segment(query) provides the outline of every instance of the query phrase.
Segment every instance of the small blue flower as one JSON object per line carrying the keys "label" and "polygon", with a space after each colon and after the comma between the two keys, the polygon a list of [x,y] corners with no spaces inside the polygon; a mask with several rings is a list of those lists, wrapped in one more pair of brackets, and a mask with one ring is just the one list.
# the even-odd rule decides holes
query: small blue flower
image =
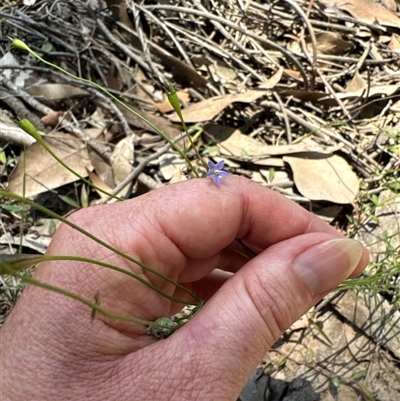
{"label": "small blue flower", "polygon": [[226,171],[223,170],[225,161],[223,159],[216,164],[211,161],[208,162],[208,165],[209,169],[207,173],[207,177],[209,178],[213,178],[214,182],[218,185],[222,184],[221,183],[221,178],[225,177],[229,175]]}

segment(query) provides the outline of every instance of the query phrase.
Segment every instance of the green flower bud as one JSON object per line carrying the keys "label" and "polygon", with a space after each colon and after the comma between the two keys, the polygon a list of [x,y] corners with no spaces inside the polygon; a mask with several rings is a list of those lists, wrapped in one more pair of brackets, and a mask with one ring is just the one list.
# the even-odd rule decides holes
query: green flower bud
{"label": "green flower bud", "polygon": [[182,114],[180,102],[177,94],[175,89],[172,85],[168,85],[170,86],[166,87],[167,95],[169,101],[171,105],[175,111],[178,115],[181,121],[183,122],[183,116]]}
{"label": "green flower bud", "polygon": [[18,121],[17,122],[20,127],[21,128],[27,133],[34,138],[38,140],[38,137],[40,140],[41,136],[40,135],[33,124],[27,119],[26,120],[25,118]]}
{"label": "green flower bud", "polygon": [[31,53],[32,51],[22,40],[18,39],[12,39],[11,45],[14,47],[18,48],[22,50],[24,50]]}

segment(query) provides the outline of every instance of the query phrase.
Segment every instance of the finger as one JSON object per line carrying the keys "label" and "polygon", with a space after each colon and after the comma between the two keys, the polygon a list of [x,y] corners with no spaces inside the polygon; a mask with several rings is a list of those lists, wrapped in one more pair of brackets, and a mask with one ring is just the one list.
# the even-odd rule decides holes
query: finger
{"label": "finger", "polygon": [[[187,267],[187,275],[196,274],[196,278],[203,277],[215,268],[219,268],[234,271],[243,265],[244,260],[229,252],[223,257],[218,253],[230,244],[236,238],[243,238],[246,243],[260,249],[264,249],[273,244],[291,237],[310,232],[324,232],[339,236],[338,232],[314,215],[277,193],[242,177],[229,176],[218,186],[211,180],[205,179],[192,180],[162,188],[130,201],[93,208],[73,215],[72,219],[84,227],[90,227],[91,232],[108,241],[123,251],[137,257],[160,272],[175,278]],[[79,240],[75,231],[70,237],[70,241],[64,239],[64,247],[69,247],[72,254],[79,252]],[[189,277],[182,277],[184,281],[189,281]],[[205,259],[208,264],[201,264]]]}
{"label": "finger", "polygon": [[[317,217],[298,205],[273,191],[242,177],[232,176],[225,179],[222,186],[217,186],[210,180],[193,180],[178,186],[165,188],[164,196],[154,200],[153,204],[157,211],[155,215],[160,225],[169,238],[187,255],[194,258],[204,258],[224,248],[236,238],[241,238],[250,245],[263,249],[277,242],[308,232],[326,232],[338,235],[337,231]],[[165,203],[165,198],[169,199],[171,203]]]}
{"label": "finger", "polygon": [[[366,267],[368,254],[364,253],[362,245],[353,240],[340,239],[330,234],[318,234],[312,233],[289,239],[273,246],[252,260],[230,279],[222,287],[194,318],[176,333],[164,342],[164,346],[174,350],[175,359],[183,362],[182,371],[196,365],[196,380],[194,384],[183,379],[181,383],[183,389],[191,391],[192,399],[207,399],[207,392],[213,394],[213,399],[235,399],[248,378],[265,353],[291,324],[299,318],[328,291],[334,288],[354,271]],[[167,361],[166,371],[170,373],[173,366],[169,369]],[[164,384],[168,385],[168,377],[165,378]],[[218,377],[218,382],[213,381],[212,377]]]}

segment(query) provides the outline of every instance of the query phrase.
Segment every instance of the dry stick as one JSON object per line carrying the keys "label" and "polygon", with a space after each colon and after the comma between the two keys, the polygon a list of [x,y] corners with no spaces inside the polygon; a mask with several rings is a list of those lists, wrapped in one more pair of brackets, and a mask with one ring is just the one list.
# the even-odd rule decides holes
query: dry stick
{"label": "dry stick", "polygon": [[[349,142],[334,132],[322,127],[309,122],[300,117],[300,116],[289,109],[287,109],[286,112],[289,118],[290,118],[307,129],[312,133],[324,139],[324,136],[329,136],[328,137],[344,144],[348,148],[366,159],[368,163],[363,162],[364,167],[368,170],[371,170],[371,166],[376,166],[377,164],[374,160],[369,158],[367,155],[363,154],[361,150],[359,150],[357,146]],[[278,111],[281,109],[279,104],[271,101],[264,101],[259,105],[269,107]],[[355,159],[359,164],[363,159]],[[363,175],[365,175],[365,171],[363,169]],[[369,176],[369,174],[366,175]]]}
{"label": "dry stick", "polygon": [[147,36],[144,34],[140,17],[139,9],[132,0],[130,0],[128,3],[133,14],[135,27],[138,38],[142,47],[142,52],[144,56],[146,61],[149,65],[151,69],[153,74],[157,77],[158,81],[162,83],[165,86],[167,86],[167,83],[165,79],[159,71],[159,70],[155,65],[152,59],[149,49]]}
{"label": "dry stick", "polygon": [[[5,89],[2,89],[2,86],[0,84],[0,88],[1,94],[0,99],[10,107],[14,112],[18,116],[22,118],[27,118],[33,121],[43,132],[44,126],[41,121],[37,116],[37,115],[29,111],[21,100],[9,92]],[[5,138],[3,130],[1,130],[1,136],[3,140]],[[33,143],[28,140],[26,142],[24,139],[24,143],[28,142]],[[15,143],[14,141],[11,142]]]}
{"label": "dry stick", "polygon": [[291,132],[290,123],[286,112],[286,108],[284,106],[280,96],[279,95],[276,91],[272,91],[273,95],[281,108],[281,110],[283,117],[285,125],[287,136],[288,145],[292,143],[292,136]]}
{"label": "dry stick", "polygon": [[115,37],[106,26],[99,17],[96,21],[99,27],[103,33],[107,38],[113,45],[121,50],[129,57],[133,60],[142,68],[146,71],[148,72],[152,72],[151,69],[140,56],[136,55],[128,46],[115,38]]}
{"label": "dry stick", "polygon": [[[245,54],[251,59],[254,59],[254,56],[248,52],[248,50],[232,37],[232,35],[218,22],[212,22],[213,24],[226,39],[231,42],[236,46]],[[207,9],[203,6],[197,2],[194,2],[196,7],[197,7],[200,11],[207,12]],[[265,81],[265,78],[256,73],[256,78],[261,81]]]}
{"label": "dry stick", "polygon": [[126,136],[131,136],[135,135],[132,131],[123,113],[113,100],[100,91],[93,87],[88,85],[84,88],[90,93],[91,93],[106,103],[110,107],[117,117],[123,128]]}
{"label": "dry stick", "polygon": [[[121,71],[120,64],[128,71],[132,69],[132,66],[131,66],[119,59],[112,53],[103,46],[103,47],[93,39],[92,41],[107,58],[112,60],[120,75],[124,74]],[[107,88],[108,91],[114,95],[131,99],[150,105],[153,105],[153,102],[150,100],[142,98],[133,94],[127,93],[125,92],[123,93],[119,91],[111,89],[112,88]],[[144,91],[150,97],[148,98],[153,98],[153,101],[157,101],[160,99],[155,98],[154,94],[148,91],[146,87],[139,81],[136,78],[132,73],[129,78]],[[81,83],[86,86],[90,84],[87,83]]]}
{"label": "dry stick", "polygon": [[10,80],[3,75],[3,76],[0,77],[0,82],[3,82],[6,87],[20,97],[29,105],[34,109],[45,115],[49,114],[54,111],[50,108],[44,105],[28,93],[25,91],[19,88]]}
{"label": "dry stick", "polygon": [[312,40],[313,52],[313,57],[311,57],[304,42],[304,36],[301,41],[304,53],[306,57],[313,67],[313,71],[317,73],[330,94],[332,95],[341,108],[343,112],[349,120],[351,120],[351,116],[341,100],[338,97],[336,93],[331,86],[327,81],[320,70],[317,66],[317,47],[315,34],[313,28],[310,23],[308,18],[302,9],[295,3],[290,0],[286,0],[296,11],[301,17],[309,30],[310,36]]}
{"label": "dry stick", "polygon": [[180,44],[178,40],[173,33],[167,26],[167,25],[147,9],[136,4],[135,3],[135,7],[140,10],[145,14],[149,16],[154,22],[160,26],[171,39],[175,45],[177,49],[187,64],[193,68],[194,68],[193,64],[191,60],[185,51]]}
{"label": "dry stick", "polygon": [[[317,65],[317,43],[315,34],[313,28],[310,23],[307,15],[306,15],[298,4],[291,0],[285,0],[298,14],[302,19],[308,30],[310,35],[313,51],[312,60],[307,49],[307,46],[304,39],[304,26],[302,27],[300,35],[300,39],[303,50],[307,58],[311,65],[312,69],[312,76],[310,82],[310,90],[314,90],[315,86],[316,73]],[[308,7],[309,10],[311,5],[313,4],[313,0],[310,0]]]}
{"label": "dry stick", "polygon": [[224,50],[220,48],[215,47],[215,43],[207,38],[201,37],[197,34],[193,32],[189,32],[182,28],[169,22],[166,22],[166,25],[186,36],[192,41],[193,41],[212,52],[220,57],[225,57],[232,60],[235,63],[248,72],[254,77],[258,79],[258,73],[253,69],[245,63],[238,59],[234,56]]}
{"label": "dry stick", "polygon": [[[336,61],[336,62],[353,63],[357,64],[358,62],[362,61],[364,65],[374,65],[385,64],[389,63],[393,61],[393,58],[389,58],[380,60],[363,60],[364,54],[364,52],[360,59],[351,57],[346,57],[334,55],[319,54],[318,59],[323,61],[325,60],[333,62]],[[391,74],[390,78],[393,79],[393,77]]]}
{"label": "dry stick", "polygon": [[[0,114],[0,141],[3,145],[7,143],[21,147],[28,147],[34,143],[35,143],[35,139],[33,138],[15,124],[3,119],[6,115],[4,113],[2,117]],[[3,99],[7,97],[6,93],[4,97],[0,96],[0,100],[6,101]],[[0,172],[5,167],[3,163],[0,169]],[[13,107],[11,104],[9,108]],[[1,218],[0,223],[1,225]]]}
{"label": "dry stick", "polygon": [[145,7],[149,9],[165,10],[170,11],[183,12],[189,14],[193,14],[219,22],[252,38],[273,48],[277,50],[284,55],[287,60],[292,62],[297,68],[303,79],[303,83],[306,91],[308,90],[308,82],[307,75],[299,61],[289,52],[281,46],[270,40],[259,36],[233,23],[222,18],[209,13],[182,7],[175,6],[154,5]]}
{"label": "dry stick", "polygon": [[[30,28],[33,26],[39,28],[44,32],[49,32],[52,34],[51,38],[52,42],[54,42],[66,48],[77,57],[90,63],[93,64],[93,60],[88,57],[84,55],[80,56],[76,48],[69,43],[61,39],[57,35],[63,34],[61,29],[57,31],[51,28],[47,24],[39,23],[33,20],[19,10],[16,10],[16,13],[21,17],[16,17],[8,14],[0,13],[0,17],[3,16],[7,19],[8,18],[12,18],[16,20],[21,22],[23,24],[22,28],[20,25],[12,24],[15,26],[23,31],[27,31],[31,33],[30,31],[26,29],[27,24]],[[43,37],[43,35],[38,32],[39,37]],[[7,24],[11,24],[9,20]],[[67,37],[68,41],[71,39]],[[47,39],[47,37],[44,38]]]}

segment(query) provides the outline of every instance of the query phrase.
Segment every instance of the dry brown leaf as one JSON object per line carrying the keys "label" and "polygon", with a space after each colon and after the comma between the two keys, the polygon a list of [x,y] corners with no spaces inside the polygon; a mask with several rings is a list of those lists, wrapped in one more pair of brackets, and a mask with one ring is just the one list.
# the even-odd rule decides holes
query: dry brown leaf
{"label": "dry brown leaf", "polygon": [[160,157],[160,170],[162,174],[164,179],[171,182],[178,182],[184,180],[184,174],[182,174],[182,170],[185,168],[186,164],[183,159],[172,153],[167,153]]}
{"label": "dry brown leaf", "polygon": [[[115,184],[120,184],[128,175],[132,173],[133,169],[134,155],[134,148],[133,137],[125,137],[115,147],[110,159],[111,165],[112,170]],[[117,194],[119,196],[125,196],[130,186],[126,186],[122,191]]]}
{"label": "dry brown leaf", "polygon": [[[336,32],[332,32],[326,31],[328,32],[320,32],[316,33],[317,47],[317,51],[325,54],[338,55],[342,54],[349,50],[352,46],[352,42],[345,40],[342,35]],[[310,38],[307,42],[308,51],[312,54],[313,50]]]}
{"label": "dry brown leaf", "polygon": [[135,88],[136,90],[136,95],[143,99],[148,100],[152,103],[153,99],[149,94],[151,94],[155,91],[154,85],[150,84],[148,78],[142,70],[141,68],[137,67],[136,71],[135,80],[138,83]]}
{"label": "dry brown leaf", "polygon": [[130,29],[134,30],[134,26],[132,23],[127,10],[127,5],[125,0],[106,0],[106,3],[109,9],[112,13],[115,20],[119,21],[130,28]]}
{"label": "dry brown leaf", "polygon": [[[88,147],[88,154],[92,165],[96,173],[103,182],[110,188],[114,188],[115,184],[111,168],[109,164],[95,151],[90,147]],[[98,186],[101,188],[103,186]]]}
{"label": "dry brown leaf", "polygon": [[48,126],[54,128],[59,124],[59,119],[60,115],[59,112],[55,111],[54,111],[46,115],[44,115],[41,119],[41,120],[44,126]]}
{"label": "dry brown leaf", "polygon": [[[248,103],[253,102],[265,94],[265,91],[274,87],[280,80],[284,69],[281,69],[271,77],[268,81],[264,83],[256,90],[250,90],[244,93],[238,94],[230,94],[223,97],[215,97],[207,99],[185,109],[182,112],[184,120],[187,123],[202,122],[211,120],[232,103],[237,102],[241,102]],[[179,122],[180,120],[176,114],[170,115],[170,120],[174,122]]]}
{"label": "dry brown leaf", "polygon": [[400,53],[400,36],[396,34],[393,34],[390,42],[388,46],[389,49],[394,52],[399,53]]}
{"label": "dry brown leaf", "polygon": [[[316,36],[316,43],[317,53],[320,53],[334,55],[339,55],[344,53],[350,49],[353,43],[345,40],[339,33],[326,31],[328,32],[317,32],[315,36]],[[288,50],[298,54],[303,54],[303,49],[296,36],[295,39],[288,44]],[[307,50],[312,56],[314,49],[309,35],[306,39]],[[287,36],[292,36],[290,35],[284,35]]]}
{"label": "dry brown leaf", "polygon": [[[88,171],[88,176],[91,182],[97,187],[107,192],[111,192],[112,190],[112,188],[105,183],[96,173]],[[101,192],[96,190],[101,197],[108,197],[103,193]]]}
{"label": "dry brown leaf", "polygon": [[381,0],[382,4],[390,11],[395,12],[397,11],[397,5],[396,0]]}
{"label": "dry brown leaf", "polygon": [[203,87],[209,82],[203,77],[196,72],[193,68],[171,54],[161,47],[154,44],[152,47],[156,51],[162,62],[163,66],[173,74],[176,81],[181,83],[186,86],[192,86],[196,88]]}
{"label": "dry brown leaf", "polygon": [[[78,180],[76,176],[67,170],[61,165],[38,143],[35,143],[27,149],[24,164],[24,156],[21,157],[16,167],[10,176],[9,183],[7,190],[21,196],[32,197],[47,191]],[[85,144],[71,135],[67,134],[56,133],[51,136],[47,136],[44,140],[57,156],[65,162],[70,167],[82,176],[87,176],[87,169],[92,170],[92,166],[90,162]],[[22,185],[24,174],[26,172],[26,182],[25,193],[23,190]]]}
{"label": "dry brown leaf", "polygon": [[240,130],[235,130],[231,136],[225,140],[219,143],[221,154],[232,155],[239,157],[252,157],[284,155],[293,153],[310,152],[332,153],[333,149],[332,147],[323,147],[309,138],[305,138],[302,142],[291,145],[284,145],[278,146],[266,145],[261,142],[246,135],[242,134]]}
{"label": "dry brown leaf", "polygon": [[284,156],[283,160],[289,164],[293,172],[294,180],[297,188],[302,195],[311,200],[322,200],[329,201],[340,204],[345,204],[353,202],[359,190],[359,182],[357,176],[346,161],[346,160],[337,155],[325,155],[314,152],[306,154],[301,157],[288,156]]}
{"label": "dry brown leaf", "polygon": [[282,95],[288,96],[292,96],[298,99],[306,102],[309,101],[314,103],[318,103],[322,104],[326,106],[333,107],[337,105],[337,101],[335,99],[331,98],[329,94],[325,92],[315,91],[305,91],[293,89],[277,89],[278,93]]}
{"label": "dry brown leaf", "polygon": [[47,84],[36,85],[26,89],[26,90],[31,96],[39,97],[42,101],[46,101],[48,103],[55,104],[60,102],[66,99],[79,99],[84,98],[90,96],[88,92],[80,88],[68,84],[52,83]]}
{"label": "dry brown leaf", "polygon": [[371,86],[368,91],[366,88],[362,88],[353,92],[337,93],[337,97],[341,99],[353,98],[353,97],[357,98],[364,97],[364,98],[368,95],[369,98],[375,96],[379,96],[383,95],[387,96],[391,96],[397,92],[400,88],[400,85],[379,85],[375,86]]}
{"label": "dry brown leaf", "polygon": [[366,81],[363,79],[358,71],[357,70],[353,77],[347,85],[346,90],[346,92],[350,93],[353,92],[357,92],[357,91],[365,89],[368,85]]}
{"label": "dry brown leaf", "polygon": [[376,24],[398,28],[400,25],[400,19],[393,13],[383,6],[372,0],[321,0],[322,3],[333,8],[348,12],[350,14],[356,19],[369,24]]}
{"label": "dry brown leaf", "polygon": [[119,71],[116,71],[116,67],[112,64],[108,71],[106,76],[107,88],[112,89],[116,91],[120,91],[123,89],[124,83]]}
{"label": "dry brown leaf", "polygon": [[223,83],[232,82],[237,78],[237,71],[232,68],[226,64],[220,61],[210,57],[203,57],[201,58],[197,58],[196,62],[197,70],[202,72],[211,74],[212,77],[215,82],[219,82]]}
{"label": "dry brown leaf", "polygon": [[[159,128],[171,138],[178,136],[180,132],[177,128],[173,127],[168,119],[163,116],[157,116],[149,112],[146,112],[135,107],[136,106],[129,105],[130,108],[138,113],[148,120],[153,124]],[[141,119],[124,108],[124,107],[117,105],[124,115],[124,116],[129,124],[138,128],[141,128],[146,131],[158,134],[158,133],[154,128],[150,126]]]}

